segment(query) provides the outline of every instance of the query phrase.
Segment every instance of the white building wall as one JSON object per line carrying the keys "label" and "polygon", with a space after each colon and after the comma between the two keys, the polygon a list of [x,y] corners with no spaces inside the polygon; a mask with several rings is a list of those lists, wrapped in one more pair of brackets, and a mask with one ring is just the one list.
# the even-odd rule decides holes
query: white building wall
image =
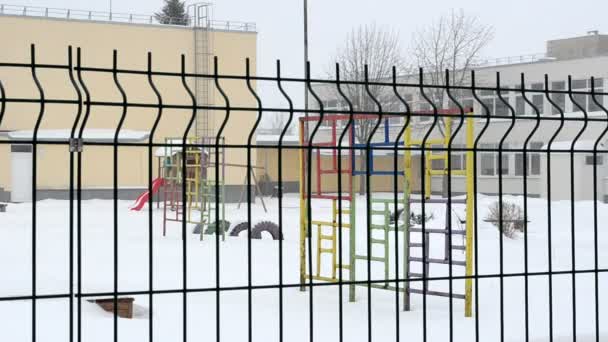
{"label": "white building wall", "polygon": [[[585,128],[582,121],[564,122],[560,129],[561,117],[552,107],[545,93],[539,92],[526,92],[527,99],[539,105],[543,120],[537,120],[535,113],[529,105],[524,105],[524,112],[519,112],[517,106],[517,97],[521,96],[521,92],[511,91],[501,94],[515,110],[517,116],[513,125],[513,120],[490,117],[488,128],[479,141],[479,148],[497,148],[502,140],[504,149],[523,149],[527,140],[527,148],[538,150],[552,140],[556,143],[571,141],[581,132],[579,140],[595,141],[601,138],[603,143],[607,137],[599,137],[608,124],[608,113],[598,110],[589,96],[577,98],[587,111],[586,115],[601,122],[589,122]],[[600,92],[608,92],[608,56],[598,57],[515,64],[481,68],[476,70],[477,86],[496,86],[496,73],[500,72],[501,86],[511,88],[521,85],[521,74],[525,75],[525,84],[527,89],[544,89],[545,73],[548,77],[550,89],[568,89],[568,76],[572,77],[574,87],[583,83],[585,88],[574,89],[588,91],[591,83],[587,80],[592,76],[597,78],[596,89]],[[522,194],[523,190],[522,152],[505,152],[507,171],[502,177],[503,193],[510,194]],[[542,167],[546,168],[545,152],[528,152],[528,166],[534,166],[527,175],[527,194],[533,196],[542,196],[547,192]],[[493,194],[499,193],[497,164],[494,167],[494,173],[489,174],[482,172],[484,162],[481,157],[484,153],[479,150],[477,161],[478,169],[477,180],[478,192]],[[584,166],[584,157],[577,158],[575,176],[579,179],[575,185],[578,190],[584,192],[576,197],[588,198],[592,191],[592,179],[585,168],[579,169]],[[324,106],[333,105],[333,109],[341,108],[339,102],[334,101],[337,97],[334,85],[316,85],[315,92],[325,101]],[[565,112],[565,118],[583,118],[584,114],[573,104],[568,95],[564,95],[564,100],[560,105]],[[559,165],[552,168],[553,177],[560,180],[562,186],[557,190],[556,195],[563,190],[563,180],[569,179],[569,169]],[[413,93],[411,106],[413,110],[418,110],[416,101],[421,98],[416,87],[402,87],[403,93]],[[420,138],[430,129],[430,123],[422,124],[417,118],[413,136]],[[496,93],[477,93],[483,100],[494,104],[490,109],[492,115],[496,114]],[[454,176],[452,187],[453,192],[464,192],[464,181],[460,181],[458,176]],[[604,199],[604,186],[608,187],[608,181],[604,181],[606,173],[598,173],[601,195],[597,198]],[[464,125],[455,137],[454,143],[462,146],[465,142]],[[434,177],[432,185],[433,192],[441,192],[443,184],[440,177]],[[396,122],[391,127],[391,136],[395,136],[402,126],[404,121]],[[488,120],[478,119],[475,126],[476,136],[482,129]],[[484,113],[481,106],[477,101],[473,101],[475,115]],[[406,77],[399,81],[408,83],[415,82],[417,77]],[[596,96],[602,104],[608,105],[608,97]],[[551,150],[552,157],[561,155],[565,152]],[[389,100],[392,93],[392,87],[385,87]],[[385,103],[384,110],[400,111],[404,109],[389,108]],[[432,131],[431,137],[439,137],[439,130]],[[459,119],[455,119],[453,124],[454,130],[458,125]],[[511,111],[507,111],[501,115],[511,115]],[[312,107],[317,104],[311,98]],[[497,163],[496,152],[493,160]]]}

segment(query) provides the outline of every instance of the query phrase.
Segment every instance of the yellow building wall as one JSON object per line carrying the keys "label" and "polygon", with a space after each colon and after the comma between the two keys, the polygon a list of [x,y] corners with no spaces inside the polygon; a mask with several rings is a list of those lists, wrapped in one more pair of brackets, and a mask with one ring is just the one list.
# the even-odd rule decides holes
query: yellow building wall
{"label": "yellow building wall", "polygon": [[[296,148],[283,149],[283,161],[282,166],[283,178],[283,182],[299,182],[300,178],[300,149]],[[270,181],[278,182],[278,150],[275,148],[257,149],[258,165],[265,167],[263,172],[268,176]],[[378,175],[372,175],[371,180],[372,186],[371,190],[378,192],[391,192],[394,188],[394,180],[392,176]],[[322,192],[338,192],[338,174],[326,174],[322,176]],[[374,156],[374,170],[393,170],[394,156]],[[420,166],[418,158],[413,158],[412,163],[412,182],[411,186],[413,191],[419,191],[421,181],[420,176]],[[317,163],[316,152],[313,154],[312,177],[312,190],[316,191],[317,187],[316,168]],[[322,169],[330,169],[334,166],[331,156],[322,155],[321,157]],[[360,190],[360,181],[361,177],[365,178],[365,175],[353,176],[353,187],[356,192]],[[342,177],[342,191],[346,191],[349,179],[346,173]],[[350,165],[348,157],[344,156],[342,160],[342,169],[350,169]],[[403,170],[403,157],[399,156],[397,161],[398,165],[398,170]],[[403,186],[403,177],[398,177],[398,190],[401,191]],[[356,159],[357,170],[359,168],[359,160]],[[308,153],[305,149],[303,153]]]}
{"label": "yellow building wall", "polygon": [[[82,47],[82,66],[112,68],[112,50],[118,50],[118,69],[147,70],[147,52],[152,52],[153,71],[180,72],[180,54],[186,54],[186,72],[194,72],[194,31],[190,28],[163,26],[94,22],[23,17],[0,16],[0,37],[4,43],[0,53],[0,62],[30,63],[30,44],[36,44],[36,62],[47,64],[68,64],[68,45],[74,46],[73,59],[76,64],[76,47]],[[256,75],[256,34],[248,32],[214,31],[212,35],[214,54],[218,56],[220,74],[245,75],[245,58],[251,58],[251,74]],[[39,162],[39,189],[67,188],[68,154],[66,146],[43,146]],[[107,168],[112,166],[112,147],[84,147],[83,187],[111,187],[112,175]],[[120,186],[144,187],[147,183],[147,147],[121,147],[119,161],[121,171]],[[0,77],[9,98],[38,98],[39,94],[29,69],[0,67]],[[47,99],[76,99],[76,93],[70,82],[67,70],[38,69],[37,73]],[[9,103],[0,130],[32,130],[41,107],[37,104],[25,104]],[[181,137],[192,114],[191,110],[165,109],[153,141],[161,143],[168,137]],[[83,72],[83,79],[89,90],[93,101],[122,101],[111,74]],[[156,103],[156,98],[145,75],[119,74],[119,80],[125,91],[129,102]],[[74,123],[77,111],[76,105],[47,104],[40,129],[70,129]],[[161,94],[165,104],[190,105],[190,100],[179,77],[154,76],[154,81]],[[224,133],[227,143],[244,143],[242,131],[252,128],[257,113],[232,111]],[[87,128],[115,129],[123,108],[92,106]],[[149,132],[157,114],[157,109],[129,107],[123,128]],[[221,81],[221,85],[229,97],[231,106],[240,107],[252,107],[256,104],[244,81]],[[2,142],[0,149],[0,186],[10,190],[10,147]],[[226,168],[226,184],[241,184],[245,169]],[[227,149],[226,162],[245,163],[245,150]],[[219,126],[226,113],[213,113],[215,126]],[[214,87],[212,97],[218,105],[225,105]],[[186,81],[194,92],[194,80],[190,78]],[[196,134],[194,125],[189,135]],[[157,165],[155,160],[154,169],[156,174]]]}
{"label": "yellow building wall", "polygon": [[[260,148],[256,150],[257,160],[257,165],[264,168],[261,174],[266,175],[269,181],[278,182],[278,170],[279,166],[278,161],[278,148]],[[299,154],[300,150],[298,149],[289,148],[289,149],[282,149],[282,178],[283,182],[295,182],[299,181]]]}

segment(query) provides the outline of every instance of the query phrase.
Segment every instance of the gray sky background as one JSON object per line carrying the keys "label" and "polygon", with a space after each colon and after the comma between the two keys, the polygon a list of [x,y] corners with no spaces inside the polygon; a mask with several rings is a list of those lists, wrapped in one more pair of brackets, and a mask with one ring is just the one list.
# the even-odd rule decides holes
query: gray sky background
{"label": "gray sky background", "polygon": [[[375,22],[382,26],[395,28],[400,32],[407,55],[407,45],[413,32],[433,22],[437,17],[453,8],[462,8],[468,13],[477,15],[482,22],[493,25],[495,29],[495,39],[482,54],[487,57],[501,57],[544,52],[545,40],[584,34],[588,29],[608,33],[608,21],[605,16],[608,11],[608,1],[592,0],[565,1],[559,0],[520,0],[500,1],[478,0],[429,0],[425,1],[397,0],[309,0],[310,50],[310,59],[316,74],[321,74],[332,62],[337,47],[351,29],[361,24]],[[275,69],[275,59],[281,59],[286,72],[290,75],[302,75],[303,37],[302,0],[219,0],[214,2],[214,18],[220,20],[250,21],[256,23],[258,28],[258,65],[260,74],[273,74]],[[108,11],[110,0],[11,0],[4,2],[12,4]],[[161,7],[163,0],[143,0],[123,1],[113,0],[112,11],[143,14],[153,13]]]}
{"label": "gray sky background", "polygon": [[[519,0],[501,1],[479,0],[430,0],[424,1],[400,0],[309,0],[309,37],[310,47],[309,58],[312,64],[313,75],[323,75],[330,65],[338,47],[349,31],[361,24],[374,22],[384,27],[396,29],[400,34],[406,58],[408,45],[413,32],[432,23],[442,14],[453,8],[462,8],[467,13],[476,15],[484,23],[493,25],[495,32],[495,38],[481,54],[485,57],[503,57],[544,52],[546,40],[581,35],[590,30],[598,30],[602,33],[608,33],[608,0],[580,0],[574,1],[552,0]],[[275,60],[281,58],[284,76],[303,76],[303,33],[302,0],[216,0],[214,4],[214,19],[256,22],[258,30],[258,75],[275,75]],[[19,0],[5,2],[9,4],[108,11],[110,0]],[[113,12],[152,14],[162,6],[163,0],[144,0],[122,1],[114,0],[112,6]],[[278,100],[276,95],[266,94],[272,104]],[[260,91],[264,93],[267,87],[260,83]]]}

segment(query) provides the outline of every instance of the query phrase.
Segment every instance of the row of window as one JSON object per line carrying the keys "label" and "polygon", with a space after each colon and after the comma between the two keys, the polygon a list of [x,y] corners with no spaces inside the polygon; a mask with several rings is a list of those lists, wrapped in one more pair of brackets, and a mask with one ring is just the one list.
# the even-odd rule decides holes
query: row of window
{"label": "row of window", "polygon": [[[521,152],[502,152],[502,162],[500,166],[498,152],[478,152],[479,158],[479,174],[485,176],[497,176],[499,173],[499,166],[503,176],[523,176],[524,172],[524,154]],[[526,175],[537,176],[541,174],[541,157],[539,152],[526,152]],[[466,152],[451,151],[451,170],[463,170],[466,166]],[[433,169],[444,169],[443,160],[433,160],[432,165]],[[532,142],[528,147],[533,150],[539,150],[544,144],[540,142]],[[494,149],[498,146],[494,144],[480,144],[480,149]],[[463,148],[465,145],[453,144],[454,149]],[[503,148],[508,150],[508,144],[504,144]]]}
{"label": "row of window", "polygon": [[[501,96],[513,109],[516,115],[535,115],[537,110],[539,114],[560,114],[560,109],[566,112],[574,112],[584,110],[589,112],[600,111],[604,103],[604,96],[593,96],[580,94],[572,94],[572,101],[566,93],[551,93],[550,98],[554,105],[548,101],[545,94],[535,93],[528,93],[526,96],[529,102],[526,101],[517,86],[505,87],[512,90],[501,91]],[[511,115],[509,108],[494,90],[480,90],[477,95],[492,115],[505,116]],[[453,91],[464,108],[474,108],[480,112],[481,107],[473,97],[470,90]],[[403,111],[404,107],[400,100],[392,95],[381,101],[384,110],[391,112]],[[431,105],[425,101],[414,101],[414,94],[403,94],[402,96],[407,103],[411,104],[415,110],[431,110]],[[591,91],[591,81],[586,79],[572,80],[572,90],[577,91]],[[344,109],[348,107],[345,101],[334,99],[325,101],[323,106],[327,109]],[[550,84],[552,90],[567,90],[567,81],[555,81]],[[597,92],[603,92],[604,80],[601,78],[595,79],[594,88]],[[544,90],[544,83],[532,83],[528,88],[534,90]],[[396,117],[395,122],[400,121]]]}
{"label": "row of window", "polygon": [[[589,95],[579,94],[573,94],[571,99],[567,94],[561,93],[551,93],[550,98],[554,105],[548,101],[545,94],[531,93],[526,96],[530,103],[527,103],[520,91],[516,90],[507,92],[501,94],[503,98],[513,109],[516,115],[535,115],[537,110],[539,114],[560,114],[560,109],[566,112],[575,112],[583,110],[591,112],[601,110],[600,105],[604,104],[604,96],[599,96],[593,97]],[[508,106],[492,91],[483,91],[479,93],[483,101],[493,115],[511,115]],[[591,91],[591,85],[589,80],[572,80],[572,90],[577,91],[583,91],[587,92]],[[566,81],[556,81],[551,83],[551,90],[566,90],[567,86]],[[595,79],[594,89],[598,92],[603,92],[603,79]],[[542,83],[534,83],[529,87],[534,90],[541,90],[545,87]],[[469,103],[472,103],[472,98],[468,98]]]}

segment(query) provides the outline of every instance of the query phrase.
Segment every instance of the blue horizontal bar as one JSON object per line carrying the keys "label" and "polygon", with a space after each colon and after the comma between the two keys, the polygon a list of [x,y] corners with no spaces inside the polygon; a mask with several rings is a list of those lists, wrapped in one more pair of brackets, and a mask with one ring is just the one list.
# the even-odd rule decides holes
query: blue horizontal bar
{"label": "blue horizontal bar", "polygon": [[[372,171],[368,172],[364,171],[354,170],[352,173],[352,175],[363,175],[367,174],[374,175],[393,175],[396,174],[392,171]],[[404,174],[403,171],[397,171],[396,175],[402,175]]]}
{"label": "blue horizontal bar", "polygon": [[[394,142],[374,142],[376,143],[371,143],[370,146],[386,146],[388,147],[395,146]],[[353,143],[352,146],[357,147],[365,147],[368,145],[365,143]],[[403,143],[401,140],[398,144],[398,146],[401,145],[403,145]]]}

